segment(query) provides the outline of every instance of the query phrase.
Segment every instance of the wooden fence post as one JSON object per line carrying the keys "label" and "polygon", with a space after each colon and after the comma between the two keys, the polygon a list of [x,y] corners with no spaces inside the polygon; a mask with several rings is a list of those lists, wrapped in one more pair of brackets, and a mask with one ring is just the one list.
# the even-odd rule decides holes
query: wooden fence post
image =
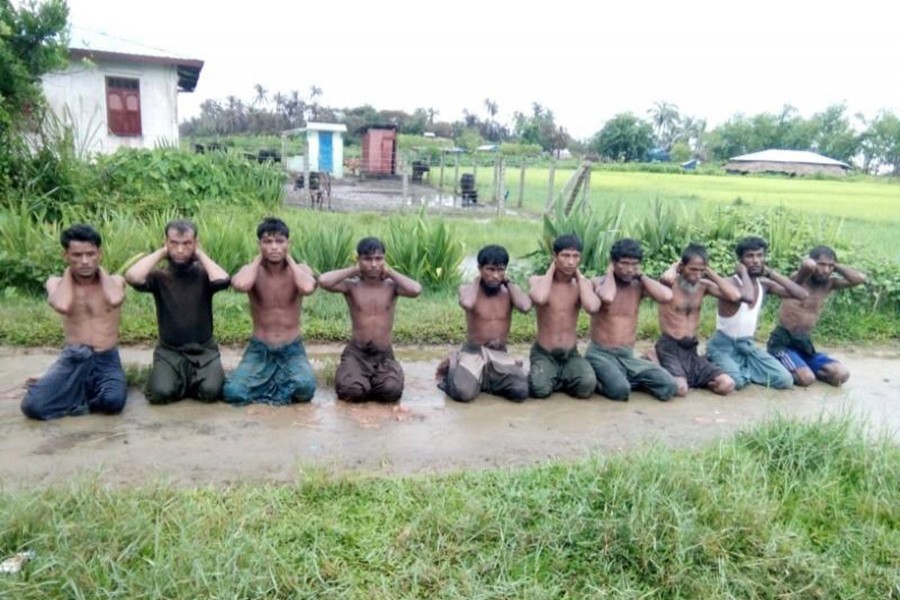
{"label": "wooden fence post", "polygon": [[446,153],[442,151],[441,154],[440,168],[439,187],[439,191],[443,192],[444,180],[444,170],[445,162],[444,158]]}

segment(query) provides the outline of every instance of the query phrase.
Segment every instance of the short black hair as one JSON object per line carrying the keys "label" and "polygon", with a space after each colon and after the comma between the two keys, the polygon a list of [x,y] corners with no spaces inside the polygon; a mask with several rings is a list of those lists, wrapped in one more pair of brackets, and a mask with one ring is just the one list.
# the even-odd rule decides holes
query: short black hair
{"label": "short black hair", "polygon": [[830,247],[825,245],[820,245],[811,249],[808,256],[814,260],[817,260],[822,257],[831,259],[837,262],[836,252]]}
{"label": "short black hair", "polygon": [[63,231],[60,236],[60,241],[63,248],[68,250],[70,242],[74,241],[91,243],[100,249],[102,242],[101,236],[98,231],[91,226],[86,224],[77,224],[71,226]]}
{"label": "short black hair", "polygon": [[736,254],[739,259],[742,258],[745,253],[749,251],[755,251],[762,250],[765,252],[768,248],[768,244],[763,238],[756,236],[748,236],[739,241],[736,245],[735,250]]}
{"label": "short black hair", "polygon": [[267,217],[257,226],[257,235],[258,239],[262,239],[263,236],[268,234],[275,235],[280,234],[289,239],[290,235],[290,230],[286,223],[281,219],[273,217]]}
{"label": "short black hair", "polygon": [[373,237],[368,237],[360,240],[357,246],[356,251],[358,256],[370,255],[378,252],[385,253],[385,247],[383,242],[379,238]]}
{"label": "short black hair", "polygon": [[615,242],[612,246],[610,252],[611,261],[616,262],[625,258],[635,259],[639,261],[643,260],[643,250],[641,244],[636,240],[629,238],[624,238]]}
{"label": "short black hair", "polygon": [[497,245],[489,245],[482,248],[477,255],[477,263],[479,268],[489,265],[494,266],[501,266],[506,267],[509,262],[509,257],[508,253],[504,247]]}
{"label": "short black hair", "polygon": [[583,248],[582,242],[578,236],[574,234],[565,234],[557,237],[553,244],[553,255],[557,254],[563,250],[573,249],[581,252]]}
{"label": "short black hair", "polygon": [[709,262],[708,253],[706,247],[700,244],[690,243],[684,250],[681,257],[681,261],[682,265],[687,265],[693,258],[698,257],[702,259],[705,265]]}
{"label": "short black hair", "polygon": [[167,223],[164,230],[164,234],[167,238],[170,230],[175,230],[176,233],[183,234],[187,233],[188,231],[192,232],[195,238],[198,236],[198,229],[195,223],[186,219],[174,219]]}

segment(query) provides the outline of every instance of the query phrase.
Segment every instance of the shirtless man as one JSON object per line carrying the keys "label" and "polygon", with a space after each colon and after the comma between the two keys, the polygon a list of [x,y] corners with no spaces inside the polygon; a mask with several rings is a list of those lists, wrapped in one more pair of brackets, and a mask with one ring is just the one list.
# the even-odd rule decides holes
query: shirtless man
{"label": "shirtless man", "polygon": [[422,289],[419,283],[395,271],[385,264],[385,247],[378,238],[363,238],[357,245],[357,265],[323,274],[319,278],[319,286],[326,291],[344,294],[350,313],[352,328],[352,339],[343,352],[335,376],[336,391],[339,398],[355,402],[370,400],[392,402],[399,400],[403,392],[404,378],[402,367],[394,358],[392,347],[392,332],[397,296],[416,298]]}
{"label": "shirtless man", "polygon": [[45,420],[97,412],[107,414],[120,413],[125,404],[127,391],[126,378],[117,349],[121,306],[125,298],[125,282],[121,276],[108,274],[101,266],[101,235],[90,225],[75,225],[63,231],[60,238],[67,267],[62,275],[49,277],[45,285],[50,306],[62,316],[66,344],[58,359],[43,377],[30,386],[21,405],[22,412],[29,418]]}
{"label": "shirtless man", "polygon": [[531,299],[519,286],[507,279],[505,271],[510,258],[504,247],[491,244],[481,249],[477,256],[479,274],[472,283],[461,285],[459,289],[459,303],[466,314],[468,339],[461,349],[452,353],[440,370],[441,375],[438,386],[452,398],[462,402],[470,402],[481,392],[491,393],[518,402],[524,401],[528,395],[528,378],[520,364],[507,355],[506,348],[513,308],[523,313],[529,312],[532,305]]}
{"label": "shirtless man", "polygon": [[[206,402],[216,401],[220,397],[224,380],[218,345],[213,336],[212,295],[229,287],[230,280],[227,272],[209,258],[199,247],[196,224],[185,220],[172,220],[165,226],[163,247],[137,261],[125,274],[126,281],[137,291],[152,293],[155,301],[160,340],[154,351],[153,364],[146,391],[148,401],[152,404],[166,404],[190,396]],[[169,261],[166,269],[157,269],[156,265],[165,258]]]}
{"label": "shirtless man", "polygon": [[255,402],[279,405],[309,401],[314,395],[316,383],[313,370],[307,358],[301,337],[301,306],[303,297],[312,294],[316,286],[314,275],[307,265],[297,263],[290,254],[289,228],[280,218],[265,218],[257,228],[259,253],[251,262],[240,269],[231,282],[233,289],[249,295],[251,314],[254,326],[253,335],[239,365],[231,374],[223,389],[223,396],[226,402],[239,405]]}
{"label": "shirtless man", "polygon": [[719,297],[717,316],[717,330],[707,343],[707,357],[734,380],[736,389],[741,389],[751,382],[776,389],[787,389],[793,385],[792,377],[774,357],[755,345],[754,340],[760,311],[766,291],[783,298],[806,299],[807,291],[788,278],[776,272],[766,265],[767,243],[761,238],[752,236],[743,239],[735,246],[738,260],[732,282],[741,291],[741,298],[738,302]]}
{"label": "shirtless man", "polygon": [[709,267],[706,248],[697,244],[690,244],[685,248],[680,262],[673,264],[660,278],[660,282],[672,290],[673,298],[671,302],[659,305],[659,322],[662,336],[655,346],[655,353],[660,365],[674,377],[678,387],[677,396],[686,396],[689,388],[707,388],[717,394],[726,396],[736,388],[734,380],[697,351],[698,343],[696,335],[699,322],[703,299],[707,295],[736,302],[741,298],[740,291],[730,282],[722,278]]}
{"label": "shirtless man", "polygon": [[598,392],[612,400],[621,401],[627,400],[632,389],[644,389],[659,400],[669,400],[676,394],[677,386],[671,375],[658,365],[634,356],[633,347],[636,340],[639,306],[642,299],[648,297],[660,304],[670,303],[673,294],[670,289],[642,273],[641,266],[643,251],[638,241],[626,238],[613,243],[610,254],[611,261],[605,274],[593,281],[596,294],[602,301],[602,309],[592,316],[590,332],[591,338],[585,357],[596,374]]}
{"label": "shirtless man", "polygon": [[578,398],[589,398],[596,387],[596,378],[590,365],[578,354],[576,332],[579,311],[582,307],[591,315],[600,309],[600,300],[594,292],[588,279],[583,276],[579,269],[582,245],[578,237],[571,235],[562,235],[553,242],[553,261],[544,275],[529,278],[530,296],[536,309],[537,321],[537,340],[530,351],[530,370],[528,378],[530,395],[536,398],[546,398],[552,393],[561,391]]}
{"label": "shirtless man", "polygon": [[803,260],[800,269],[790,278],[808,292],[806,299],[786,299],[782,301],[779,316],[779,324],[772,333],[768,341],[768,349],[792,375],[795,384],[809,387],[817,378],[838,387],[849,379],[849,371],[843,364],[825,354],[817,352],[810,338],[811,332],[821,315],[827,298],[832,291],[860,285],[866,281],[866,276],[853,268],[838,263],[834,250],[826,246],[817,246],[810,251],[809,257]]}

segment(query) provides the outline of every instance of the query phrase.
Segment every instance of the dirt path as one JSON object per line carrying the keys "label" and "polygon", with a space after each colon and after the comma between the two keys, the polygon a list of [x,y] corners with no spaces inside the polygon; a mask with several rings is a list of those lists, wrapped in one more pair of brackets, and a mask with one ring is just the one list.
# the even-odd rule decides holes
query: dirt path
{"label": "dirt path", "polygon": [[[62,483],[76,475],[100,473],[104,482],[130,485],[158,478],[182,485],[215,484],[249,480],[292,481],[303,466],[316,466],[335,471],[361,470],[383,474],[430,472],[527,464],[618,451],[653,441],[676,447],[718,438],[776,412],[805,417],[849,411],[862,415],[875,431],[887,431],[900,442],[900,403],[898,391],[900,352],[897,348],[864,349],[844,348],[834,351],[849,367],[853,375],[844,389],[821,385],[785,392],[771,392],[755,385],[724,399],[703,391],[694,391],[686,398],[663,403],[636,392],[628,403],[615,403],[598,397],[583,402],[559,395],[518,405],[486,395],[467,405],[452,402],[433,386],[434,367],[448,347],[398,348],[407,375],[407,387],[400,406],[352,405],[336,401],[333,390],[321,385],[312,404],[280,408],[257,406],[236,409],[222,403],[206,405],[190,400],[166,407],[151,407],[138,390],[132,390],[122,416],[88,416],[43,423],[26,420],[18,410],[25,378],[40,375],[56,357],[56,349],[0,349],[0,480],[5,487]],[[338,357],[339,346],[311,346],[307,349],[316,369]],[[144,348],[127,348],[122,351],[124,363],[150,365],[151,351]],[[241,351],[228,348],[223,353],[226,370],[236,365]],[[526,348],[514,348],[515,356],[526,356]]]}

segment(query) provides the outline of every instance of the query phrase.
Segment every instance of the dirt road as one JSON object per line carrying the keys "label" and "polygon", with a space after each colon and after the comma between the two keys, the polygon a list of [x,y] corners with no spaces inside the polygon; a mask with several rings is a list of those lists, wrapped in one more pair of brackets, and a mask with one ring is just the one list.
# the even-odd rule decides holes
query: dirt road
{"label": "dirt road", "polygon": [[[398,348],[397,353],[406,370],[407,386],[400,406],[352,405],[336,401],[333,389],[321,385],[312,404],[278,408],[257,406],[236,409],[223,403],[208,405],[189,400],[165,407],[150,406],[138,389],[131,390],[125,411],[119,416],[86,416],[43,423],[26,420],[19,411],[25,378],[40,375],[55,358],[57,350],[0,348],[0,478],[6,488],[63,483],[75,476],[99,473],[104,482],[129,485],[160,478],[181,485],[219,484],[242,481],[293,481],[302,467],[317,466],[333,471],[360,470],[382,474],[404,474],[518,465],[618,451],[655,441],[675,448],[715,439],[778,412],[805,418],[851,411],[864,417],[875,431],[886,431],[900,442],[900,351],[896,348],[843,348],[832,351],[850,367],[852,379],[840,390],[819,383],[810,388],[775,393],[754,385],[725,399],[703,391],[692,391],[688,397],[663,404],[642,393],[634,393],[628,403],[616,403],[597,397],[585,401],[559,396],[517,404],[484,395],[469,405],[452,402],[434,387],[433,371],[448,347]],[[316,369],[337,358],[340,347],[312,345],[307,349]],[[123,348],[124,363],[150,365],[151,350],[144,348]],[[226,370],[238,364],[241,349],[226,349],[223,354]],[[527,356],[527,348],[514,348],[515,356]]]}

